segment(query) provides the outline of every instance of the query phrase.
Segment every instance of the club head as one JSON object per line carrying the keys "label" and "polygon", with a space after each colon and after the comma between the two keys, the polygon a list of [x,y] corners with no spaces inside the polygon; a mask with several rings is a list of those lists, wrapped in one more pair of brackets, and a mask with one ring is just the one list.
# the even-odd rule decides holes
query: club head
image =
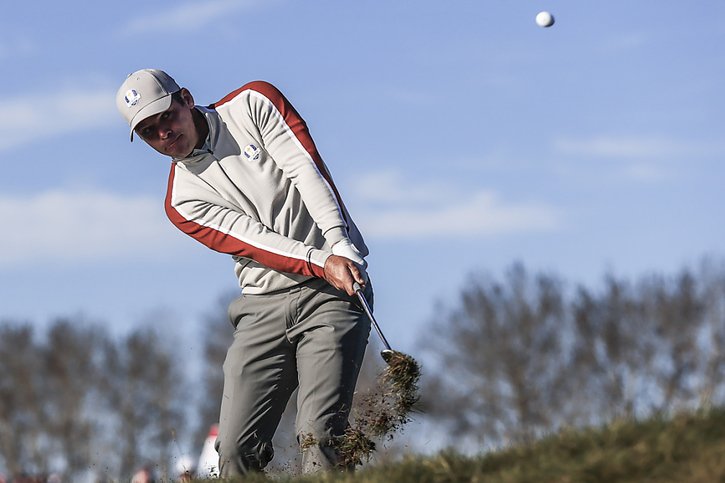
{"label": "club head", "polygon": [[395,352],[395,351],[388,349],[386,349],[381,351],[381,355],[385,362],[389,363],[393,356]]}

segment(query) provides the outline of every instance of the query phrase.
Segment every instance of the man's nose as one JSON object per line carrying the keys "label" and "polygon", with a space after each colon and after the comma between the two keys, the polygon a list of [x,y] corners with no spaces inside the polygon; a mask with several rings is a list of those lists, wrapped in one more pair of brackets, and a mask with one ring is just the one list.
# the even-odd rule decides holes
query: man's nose
{"label": "man's nose", "polygon": [[160,139],[166,139],[171,133],[172,132],[170,128],[166,126],[159,126],[158,134]]}

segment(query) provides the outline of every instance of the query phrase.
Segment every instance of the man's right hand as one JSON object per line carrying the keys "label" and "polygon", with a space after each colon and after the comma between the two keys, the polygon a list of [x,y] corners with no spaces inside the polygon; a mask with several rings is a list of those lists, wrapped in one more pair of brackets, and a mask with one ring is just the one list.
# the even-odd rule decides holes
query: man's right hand
{"label": "man's right hand", "polygon": [[333,245],[331,251],[335,255],[347,258],[353,261],[363,270],[367,267],[367,262],[362,257],[360,253],[353,243],[348,239],[343,239]]}
{"label": "man's right hand", "polygon": [[352,297],[355,293],[352,283],[356,282],[363,288],[367,280],[367,275],[363,269],[351,259],[333,254],[328,257],[325,263],[324,270],[324,279],[334,287],[346,293]]}

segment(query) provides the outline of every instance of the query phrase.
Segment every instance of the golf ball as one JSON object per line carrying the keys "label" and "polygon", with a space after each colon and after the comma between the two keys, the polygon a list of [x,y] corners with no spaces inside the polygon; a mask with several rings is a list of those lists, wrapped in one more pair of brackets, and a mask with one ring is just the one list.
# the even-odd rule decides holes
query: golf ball
{"label": "golf ball", "polygon": [[541,27],[548,28],[554,24],[555,20],[552,14],[546,11],[541,11],[536,16],[536,23]]}

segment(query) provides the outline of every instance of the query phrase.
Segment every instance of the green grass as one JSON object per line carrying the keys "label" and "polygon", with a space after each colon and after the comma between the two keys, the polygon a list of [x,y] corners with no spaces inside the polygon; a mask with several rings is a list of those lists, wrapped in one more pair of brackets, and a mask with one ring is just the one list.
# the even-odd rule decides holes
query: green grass
{"label": "green grass", "polygon": [[[560,483],[671,482],[702,483],[725,482],[725,407],[692,414],[683,414],[670,418],[654,418],[643,421],[616,422],[604,428],[579,430],[566,430],[528,445],[515,447],[474,457],[467,457],[450,451],[427,457],[408,457],[398,463],[369,467],[352,474],[330,473],[313,477],[275,477],[274,481],[308,483],[383,483],[470,482],[493,483],[556,482]],[[269,481],[260,475],[241,480],[250,483]]]}

